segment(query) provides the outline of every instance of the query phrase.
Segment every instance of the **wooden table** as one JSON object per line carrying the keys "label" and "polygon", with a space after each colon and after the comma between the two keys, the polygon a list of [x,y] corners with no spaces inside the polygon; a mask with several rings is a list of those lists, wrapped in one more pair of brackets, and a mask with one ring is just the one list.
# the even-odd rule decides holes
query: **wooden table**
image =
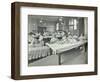
{"label": "wooden table", "polygon": [[51,43],[46,43],[46,45],[52,49],[53,53],[53,54],[58,55],[59,60],[58,64],[59,63],[60,66],[61,64],[61,53],[72,49],[75,48],[76,48],[80,46],[84,46],[85,49],[85,44],[88,42],[86,40],[82,40],[82,41],[73,42],[69,43],[71,42],[68,43],[67,41],[63,43],[60,43],[58,42],[50,44]]}

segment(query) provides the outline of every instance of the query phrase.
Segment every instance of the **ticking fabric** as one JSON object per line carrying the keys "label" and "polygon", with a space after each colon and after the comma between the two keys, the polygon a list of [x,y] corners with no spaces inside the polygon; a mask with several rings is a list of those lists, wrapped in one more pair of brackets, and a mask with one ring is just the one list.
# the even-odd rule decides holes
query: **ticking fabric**
{"label": "ticking fabric", "polygon": [[42,57],[46,57],[46,56],[50,55],[50,48],[46,46],[36,47],[34,47],[30,46],[28,52],[29,56],[28,54],[28,58],[29,60],[33,59],[37,59]]}

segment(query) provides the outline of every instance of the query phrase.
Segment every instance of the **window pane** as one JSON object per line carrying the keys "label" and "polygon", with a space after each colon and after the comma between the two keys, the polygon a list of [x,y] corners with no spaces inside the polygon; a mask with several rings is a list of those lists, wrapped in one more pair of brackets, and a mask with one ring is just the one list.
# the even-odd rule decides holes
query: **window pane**
{"label": "window pane", "polygon": [[74,19],[74,30],[77,30],[77,19]]}
{"label": "window pane", "polygon": [[74,23],[73,24],[73,19],[70,19],[69,21],[69,25],[73,25]]}
{"label": "window pane", "polygon": [[77,30],[77,25],[74,25],[74,30]]}

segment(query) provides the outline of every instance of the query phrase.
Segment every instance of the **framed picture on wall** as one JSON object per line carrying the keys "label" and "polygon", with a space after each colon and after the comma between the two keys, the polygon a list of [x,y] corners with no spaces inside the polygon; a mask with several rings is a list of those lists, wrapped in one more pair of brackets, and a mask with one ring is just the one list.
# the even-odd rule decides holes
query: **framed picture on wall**
{"label": "framed picture on wall", "polygon": [[11,78],[16,80],[25,79],[47,78],[60,77],[76,76],[91,75],[96,75],[97,73],[97,7],[85,6],[68,5],[54,4],[49,4],[33,3],[19,2],[15,2],[11,4],[11,21],[12,24],[11,29],[11,52]]}

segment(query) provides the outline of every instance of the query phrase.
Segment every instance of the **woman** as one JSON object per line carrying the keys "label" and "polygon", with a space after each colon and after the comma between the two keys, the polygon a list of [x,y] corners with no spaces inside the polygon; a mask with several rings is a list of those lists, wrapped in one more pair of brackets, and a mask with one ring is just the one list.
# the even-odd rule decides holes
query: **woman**
{"label": "woman", "polygon": [[51,39],[50,42],[53,43],[57,41],[56,35],[54,34],[53,34]]}
{"label": "woman", "polygon": [[36,43],[36,39],[35,38],[34,39],[35,35],[34,33],[30,32],[28,38],[29,47],[30,46],[34,46],[32,45]]}
{"label": "woman", "polygon": [[39,37],[39,42],[40,46],[44,46],[43,36],[40,34]]}

